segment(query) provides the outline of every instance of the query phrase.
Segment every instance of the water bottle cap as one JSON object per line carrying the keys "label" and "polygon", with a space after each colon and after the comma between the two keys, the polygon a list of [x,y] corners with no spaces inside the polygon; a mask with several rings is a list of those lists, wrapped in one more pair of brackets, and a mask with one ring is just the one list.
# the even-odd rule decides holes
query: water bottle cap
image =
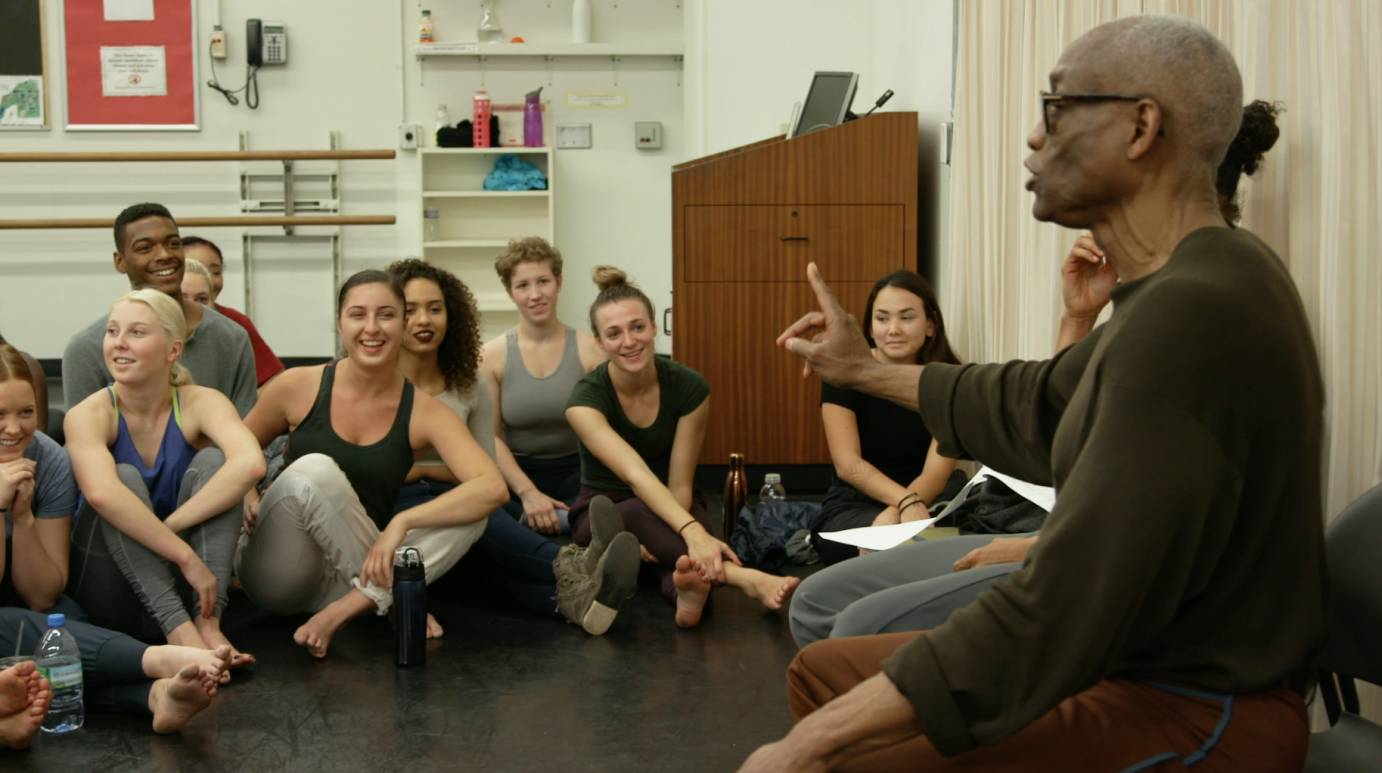
{"label": "water bottle cap", "polygon": [[772,484],[780,483],[781,479],[780,474],[776,473],[767,473],[765,476],[765,483]]}
{"label": "water bottle cap", "polygon": [[47,623],[50,628],[54,628],[63,627],[65,624],[65,614],[61,613],[50,613],[47,618]]}

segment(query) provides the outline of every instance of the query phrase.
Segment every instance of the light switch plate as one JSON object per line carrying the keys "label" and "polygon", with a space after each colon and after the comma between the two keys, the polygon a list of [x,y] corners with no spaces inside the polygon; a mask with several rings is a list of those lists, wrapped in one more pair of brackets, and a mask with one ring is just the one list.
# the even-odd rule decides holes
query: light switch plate
{"label": "light switch plate", "polygon": [[588,149],[592,147],[592,129],[590,123],[581,123],[577,124],[556,124],[556,147],[562,149]]}

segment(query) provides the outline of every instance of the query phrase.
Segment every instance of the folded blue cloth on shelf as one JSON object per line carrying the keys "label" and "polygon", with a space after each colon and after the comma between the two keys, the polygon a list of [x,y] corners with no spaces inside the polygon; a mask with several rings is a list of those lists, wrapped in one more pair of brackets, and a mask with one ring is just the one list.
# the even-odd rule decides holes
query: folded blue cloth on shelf
{"label": "folded blue cloth on shelf", "polygon": [[537,167],[513,154],[504,154],[497,159],[493,170],[486,176],[483,186],[485,190],[501,191],[547,190],[547,177]]}

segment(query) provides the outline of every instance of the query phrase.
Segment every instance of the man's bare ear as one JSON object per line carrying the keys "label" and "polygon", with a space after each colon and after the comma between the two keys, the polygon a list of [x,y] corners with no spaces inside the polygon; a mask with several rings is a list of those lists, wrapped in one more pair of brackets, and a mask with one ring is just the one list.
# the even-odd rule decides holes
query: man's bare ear
{"label": "man's bare ear", "polygon": [[115,270],[119,273],[123,274],[127,273],[125,261],[121,252],[117,251],[113,253],[113,262]]}
{"label": "man's bare ear", "polygon": [[1142,99],[1136,105],[1134,129],[1127,151],[1127,160],[1136,160],[1149,153],[1159,139],[1164,136],[1162,129],[1164,116],[1158,103],[1150,99]]}

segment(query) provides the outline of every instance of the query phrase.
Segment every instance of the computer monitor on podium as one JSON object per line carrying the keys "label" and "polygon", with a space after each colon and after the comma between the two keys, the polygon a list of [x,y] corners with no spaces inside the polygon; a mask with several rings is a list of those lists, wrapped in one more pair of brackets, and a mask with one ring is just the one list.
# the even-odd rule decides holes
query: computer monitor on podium
{"label": "computer monitor on podium", "polygon": [[838,72],[818,71],[814,75],[805,103],[795,115],[788,137],[795,137],[820,129],[833,127],[843,123],[852,103],[857,88],[858,74],[851,72]]}

